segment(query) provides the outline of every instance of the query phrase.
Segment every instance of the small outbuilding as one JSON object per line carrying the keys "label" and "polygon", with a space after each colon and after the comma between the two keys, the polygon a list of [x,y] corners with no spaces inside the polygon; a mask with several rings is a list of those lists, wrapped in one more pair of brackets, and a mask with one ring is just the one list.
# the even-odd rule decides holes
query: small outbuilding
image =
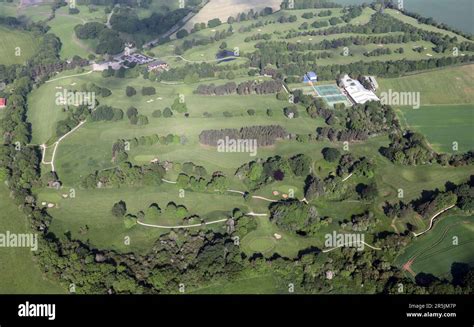
{"label": "small outbuilding", "polygon": [[314,72],[310,71],[312,72],[308,72],[305,74],[303,79],[305,83],[312,82],[316,82],[318,78],[316,72]]}

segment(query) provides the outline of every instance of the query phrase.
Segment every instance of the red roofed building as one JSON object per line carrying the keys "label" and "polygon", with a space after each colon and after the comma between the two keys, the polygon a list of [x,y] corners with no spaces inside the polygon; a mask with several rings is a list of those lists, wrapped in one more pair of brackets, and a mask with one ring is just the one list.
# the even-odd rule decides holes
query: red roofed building
{"label": "red roofed building", "polygon": [[0,98],[0,108],[2,108],[6,107],[6,98]]}

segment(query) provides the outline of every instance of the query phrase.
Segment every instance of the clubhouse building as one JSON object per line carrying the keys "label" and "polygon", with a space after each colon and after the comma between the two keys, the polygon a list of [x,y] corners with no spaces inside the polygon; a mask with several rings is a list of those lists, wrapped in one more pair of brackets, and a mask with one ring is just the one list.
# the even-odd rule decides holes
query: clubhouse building
{"label": "clubhouse building", "polygon": [[355,104],[362,104],[368,101],[380,101],[373,91],[368,90],[357,80],[352,79],[346,74],[341,80],[341,85],[345,91],[349,99]]}

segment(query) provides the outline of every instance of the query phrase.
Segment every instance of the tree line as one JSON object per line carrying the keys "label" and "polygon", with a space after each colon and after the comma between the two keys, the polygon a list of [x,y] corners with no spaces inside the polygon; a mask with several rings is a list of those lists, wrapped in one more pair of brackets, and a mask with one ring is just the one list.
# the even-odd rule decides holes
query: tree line
{"label": "tree line", "polygon": [[203,144],[213,146],[217,146],[219,140],[227,138],[236,140],[240,139],[251,140],[255,139],[258,146],[272,146],[277,140],[286,138],[288,136],[288,132],[280,125],[269,125],[267,126],[247,126],[240,129],[205,130],[200,133],[199,138],[200,143]]}
{"label": "tree line", "polygon": [[[426,220],[432,219],[433,215],[453,205],[465,214],[469,215],[474,212],[474,176],[470,176],[469,181],[458,184],[447,182],[443,191],[438,189],[423,192],[420,197],[409,202],[400,201],[391,203],[387,201],[384,205],[384,214],[391,219],[396,218],[403,219],[411,217],[415,215],[419,215]],[[407,222],[406,227],[407,231],[416,232],[417,227]]]}
{"label": "tree line", "polygon": [[202,95],[224,95],[237,93],[238,95],[259,94],[268,94],[280,92],[282,88],[282,82],[278,80],[271,80],[267,81],[264,81],[260,83],[253,81],[246,81],[242,82],[237,85],[235,82],[231,82],[221,85],[217,86],[213,84],[206,85],[202,84],[198,86],[194,93]]}
{"label": "tree line", "polygon": [[445,166],[449,165],[454,167],[474,164],[474,151],[471,150],[465,153],[460,154],[436,153],[428,144],[425,137],[421,134],[411,131],[406,131],[404,132],[395,133],[390,135],[391,142],[388,147],[381,147],[379,150],[380,153],[394,163],[406,165],[423,165],[436,163]]}

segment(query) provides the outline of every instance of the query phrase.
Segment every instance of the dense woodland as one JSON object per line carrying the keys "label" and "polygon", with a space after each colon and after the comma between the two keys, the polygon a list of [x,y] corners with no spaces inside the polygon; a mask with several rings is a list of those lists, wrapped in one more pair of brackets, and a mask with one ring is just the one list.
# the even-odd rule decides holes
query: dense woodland
{"label": "dense woodland", "polygon": [[317,138],[321,140],[328,139],[331,141],[348,141],[365,140],[370,137],[392,132],[401,129],[395,113],[390,106],[380,104],[380,102],[372,102],[374,101],[354,106],[351,110],[334,110],[330,111],[315,104],[308,107],[308,112],[313,116],[322,116],[330,126],[326,127],[318,127],[316,130]]}

